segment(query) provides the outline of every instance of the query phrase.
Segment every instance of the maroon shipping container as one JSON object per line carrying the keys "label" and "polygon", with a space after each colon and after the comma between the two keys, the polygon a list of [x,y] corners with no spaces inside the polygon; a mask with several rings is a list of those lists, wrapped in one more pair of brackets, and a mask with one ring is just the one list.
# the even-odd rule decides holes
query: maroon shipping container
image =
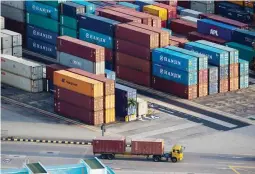
{"label": "maroon shipping container", "polygon": [[230,64],[229,67],[229,78],[232,78],[239,77],[239,63],[235,63],[237,64]]}
{"label": "maroon shipping container", "polygon": [[168,5],[161,3],[155,3],[152,5],[163,8],[167,10],[167,13],[168,19],[175,19],[177,16],[176,17],[177,13],[176,7]]}
{"label": "maroon shipping container", "polygon": [[155,89],[160,91],[168,93],[173,94],[182,98],[187,99],[193,99],[197,98],[198,93],[197,90],[197,85],[188,86],[182,85],[182,84],[167,80],[154,76],[152,76],[151,86]]}
{"label": "maroon shipping container", "polygon": [[184,38],[182,38],[175,36],[170,36],[170,42],[175,41],[173,42],[178,42],[179,43],[179,47],[183,48],[186,42],[187,44],[188,40]]}
{"label": "maroon shipping container", "polygon": [[164,0],[162,1],[157,1],[155,2],[163,3],[167,5],[169,5],[173,7],[177,7],[177,0]]}
{"label": "maroon shipping container", "polygon": [[67,53],[81,58],[86,59],[90,61],[95,62],[105,61],[105,52],[104,47],[103,47],[90,43],[74,38],[67,36],[59,36],[57,40],[57,47],[58,51]]}
{"label": "maroon shipping container", "polygon": [[99,153],[103,153],[101,154],[107,153],[120,154],[124,154],[126,150],[126,141],[125,137],[98,137],[94,139],[93,140],[92,145],[93,143],[93,152],[94,154]]}
{"label": "maroon shipping container", "polygon": [[207,83],[208,81],[208,69],[203,69],[205,70],[200,70],[198,73],[198,83],[203,84],[203,83]]}
{"label": "maroon shipping container", "polygon": [[112,49],[109,49],[105,48],[105,61],[109,61],[112,62],[113,60],[113,58],[114,54]]}
{"label": "maroon shipping container", "polygon": [[163,30],[158,28],[153,27],[143,24],[136,23],[134,22],[129,22],[131,23],[127,23],[127,24],[138,27],[144,29],[154,32],[158,33],[159,35],[159,39],[160,39],[159,41],[160,47],[164,47],[169,45],[169,40],[170,36],[169,32]]}
{"label": "maroon shipping container", "polygon": [[50,65],[46,65],[46,79],[49,80],[54,81],[54,74],[53,76],[54,72],[54,71],[63,70],[67,69],[69,68],[62,65],[56,64],[52,64]]}
{"label": "maroon shipping container", "polygon": [[179,19],[174,19],[176,20],[172,20],[170,24],[170,27],[173,32],[187,36],[189,32],[196,31],[197,31],[197,25],[191,22],[186,21]]}
{"label": "maroon shipping container", "polygon": [[206,35],[199,33],[195,31],[192,32],[191,31],[188,35],[188,39],[191,41],[204,40],[211,42],[214,42],[215,43],[224,45],[227,41],[224,40],[219,38],[214,37],[210,35]]}
{"label": "maroon shipping container", "polygon": [[161,18],[160,18],[156,16],[154,16],[146,13],[144,14],[148,15],[148,18],[149,16],[152,20],[152,22],[151,26],[158,28],[161,28]]}
{"label": "maroon shipping container", "polygon": [[21,34],[22,36],[22,47],[26,47],[26,39],[27,41],[26,37],[27,39],[26,34],[26,23],[21,22],[17,21],[7,18],[5,18],[5,29],[7,29]]}
{"label": "maroon shipping container", "polygon": [[103,123],[104,117],[104,112],[103,110],[99,111],[90,111],[86,109],[79,107],[76,106],[60,100],[55,100],[54,108],[55,112],[59,114],[72,119],[76,119],[81,121],[87,124],[92,125],[100,125]]}
{"label": "maroon shipping container", "polygon": [[160,155],[164,154],[164,141],[165,140],[161,139],[145,138],[143,139],[132,139],[131,142],[131,153],[135,155]]}
{"label": "maroon shipping container", "polygon": [[54,97],[56,100],[60,100],[74,105],[78,107],[80,107],[86,109],[90,111],[99,111],[103,109],[103,97],[99,97],[95,98],[80,94],[73,91],[68,90],[57,86],[55,86],[55,91]]}
{"label": "maroon shipping container", "polygon": [[239,77],[233,77],[235,78],[230,78],[229,81],[229,91],[234,91],[239,89]]}
{"label": "maroon shipping container", "polygon": [[208,95],[208,82],[204,83],[202,83],[198,84],[198,97],[203,97]]}
{"label": "maroon shipping container", "polygon": [[161,27],[166,28],[167,26],[167,21],[162,21],[161,23]]}
{"label": "maroon shipping container", "polygon": [[140,45],[138,45],[134,43],[127,41],[119,39],[115,39],[115,41],[116,51],[120,52],[136,57],[147,60],[151,60],[151,53],[150,49]]}
{"label": "maroon shipping container", "polygon": [[219,93],[223,93],[228,91],[229,89],[229,79],[225,79],[218,81],[220,82],[219,85]]}
{"label": "maroon shipping container", "polygon": [[143,23],[141,22],[143,21],[139,18],[125,14],[118,12],[107,9],[98,9],[97,11],[98,15],[103,17],[118,21],[122,23],[133,22]]}
{"label": "maroon shipping container", "polygon": [[191,1],[177,1],[177,5],[183,7],[187,9],[190,9],[191,3]]}
{"label": "maroon shipping container", "polygon": [[146,73],[150,74],[151,72],[151,62],[147,60],[142,59],[125,54],[124,53],[116,52],[116,66],[123,66],[129,68]]}
{"label": "maroon shipping container", "polygon": [[80,69],[74,68],[69,68],[71,69],[66,69],[70,72],[80,75],[96,80],[102,82],[104,85],[104,96],[107,95],[111,95],[115,94],[115,84],[114,80],[109,79],[103,76],[99,76],[95,74],[90,73],[86,71],[84,71]]}
{"label": "maroon shipping container", "polygon": [[116,65],[116,76],[121,79],[126,80],[133,83],[149,87],[151,86],[151,77],[150,73],[146,73],[138,71],[134,69],[129,68],[122,66]]}
{"label": "maroon shipping container", "polygon": [[151,31],[140,28],[126,24],[120,24],[116,26],[115,36],[116,38],[126,40],[140,45],[144,46],[148,48],[155,48],[159,47],[159,34]]}

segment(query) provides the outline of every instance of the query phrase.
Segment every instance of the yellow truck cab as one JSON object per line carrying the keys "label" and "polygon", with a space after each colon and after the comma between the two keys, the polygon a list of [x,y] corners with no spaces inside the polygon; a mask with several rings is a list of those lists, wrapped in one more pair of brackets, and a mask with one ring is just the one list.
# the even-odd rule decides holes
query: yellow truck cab
{"label": "yellow truck cab", "polygon": [[172,147],[172,151],[170,153],[172,163],[173,162],[182,161],[183,159],[183,153],[184,147],[180,145],[175,145]]}

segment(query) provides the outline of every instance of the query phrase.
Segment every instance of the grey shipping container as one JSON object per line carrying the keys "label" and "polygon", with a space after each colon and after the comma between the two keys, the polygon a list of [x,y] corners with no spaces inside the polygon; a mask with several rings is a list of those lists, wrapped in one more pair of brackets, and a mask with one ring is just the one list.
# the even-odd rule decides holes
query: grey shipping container
{"label": "grey shipping container", "polygon": [[16,46],[12,48],[12,55],[16,57],[22,57],[22,46]]}
{"label": "grey shipping container", "polygon": [[8,55],[1,55],[1,69],[23,77],[28,78],[34,80],[38,79],[42,79],[43,75],[43,66],[37,63],[27,60],[23,59]]}
{"label": "grey shipping container", "polygon": [[197,18],[199,18],[199,15],[202,13],[194,10],[188,9],[184,9],[186,10],[182,10],[180,14],[182,16],[189,16]]}
{"label": "grey shipping container", "polygon": [[25,10],[25,1],[1,1],[2,6],[3,4],[17,9],[24,10]]}
{"label": "grey shipping container", "polygon": [[2,30],[3,29],[5,28],[5,18],[1,16],[0,17],[1,22],[0,20],[1,24],[0,25]]}
{"label": "grey shipping container", "polygon": [[38,80],[33,80],[17,75],[16,75],[12,73],[6,72],[8,71],[1,70],[1,82],[20,89],[30,92],[42,92],[43,90],[43,81],[42,79]]}
{"label": "grey shipping container", "polygon": [[197,11],[204,13],[214,13],[214,3],[203,3],[206,1],[191,1],[191,9]]}
{"label": "grey shipping container", "polygon": [[22,10],[15,8],[2,4],[1,5],[1,15],[4,17],[9,18],[13,20],[25,23],[25,12]]}
{"label": "grey shipping container", "polygon": [[12,44],[13,48],[15,46],[21,46],[22,44],[22,35],[19,33],[9,30],[3,29],[5,30],[1,30],[1,33],[3,33],[11,36],[12,38]]}
{"label": "grey shipping container", "polygon": [[67,66],[73,68],[78,68],[87,71],[91,73],[98,74],[104,74],[105,66],[105,62],[103,61],[97,62],[93,62],[79,57],[75,56],[62,52],[57,52],[57,56],[59,60],[59,63],[65,66]]}
{"label": "grey shipping container", "polygon": [[9,35],[1,33],[1,49],[10,48],[12,47],[12,37]]}
{"label": "grey shipping container", "polygon": [[180,18],[185,21],[190,22],[194,24],[197,24],[197,22],[199,19],[194,17],[188,16],[181,16]]}
{"label": "grey shipping container", "polygon": [[12,50],[12,48],[4,48],[6,49],[1,49],[1,54],[12,55],[13,55]]}

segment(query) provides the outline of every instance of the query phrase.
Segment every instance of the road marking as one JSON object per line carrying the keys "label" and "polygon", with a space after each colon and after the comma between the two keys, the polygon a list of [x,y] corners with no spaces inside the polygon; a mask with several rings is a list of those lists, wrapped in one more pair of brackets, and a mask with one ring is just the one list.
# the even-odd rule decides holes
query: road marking
{"label": "road marking", "polygon": [[232,166],[229,166],[230,169],[237,174],[241,174]]}
{"label": "road marking", "polygon": [[218,163],[231,165],[229,164],[241,165],[246,163],[237,163],[225,162],[216,162]]}

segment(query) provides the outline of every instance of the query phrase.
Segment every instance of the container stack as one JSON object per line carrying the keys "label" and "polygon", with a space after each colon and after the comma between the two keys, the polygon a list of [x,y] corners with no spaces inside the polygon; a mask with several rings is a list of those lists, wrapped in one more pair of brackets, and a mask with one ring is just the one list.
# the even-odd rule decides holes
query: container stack
{"label": "container stack", "polygon": [[239,87],[240,89],[247,88],[249,85],[249,62],[245,60],[241,59],[239,59],[239,75],[240,73],[239,78]]}
{"label": "container stack", "polygon": [[0,25],[1,29],[1,30],[5,28],[5,18],[1,16],[0,17],[0,23],[1,27]]}
{"label": "container stack", "polygon": [[219,80],[218,71],[218,67],[216,66],[209,65],[208,68],[208,93],[209,95],[216,94],[219,92],[219,86],[218,88],[219,82],[218,84]]}
{"label": "container stack", "polygon": [[190,8],[193,10],[208,14],[214,13],[215,9],[214,1],[191,1],[190,4]]}
{"label": "container stack", "polygon": [[[161,27],[167,28],[165,27],[167,27],[168,13],[167,9],[160,7],[160,4],[159,6],[153,5],[145,5],[147,6],[143,6],[143,12],[148,13],[155,16],[159,17],[161,20]],[[171,10],[169,14],[170,16],[171,14]]]}

